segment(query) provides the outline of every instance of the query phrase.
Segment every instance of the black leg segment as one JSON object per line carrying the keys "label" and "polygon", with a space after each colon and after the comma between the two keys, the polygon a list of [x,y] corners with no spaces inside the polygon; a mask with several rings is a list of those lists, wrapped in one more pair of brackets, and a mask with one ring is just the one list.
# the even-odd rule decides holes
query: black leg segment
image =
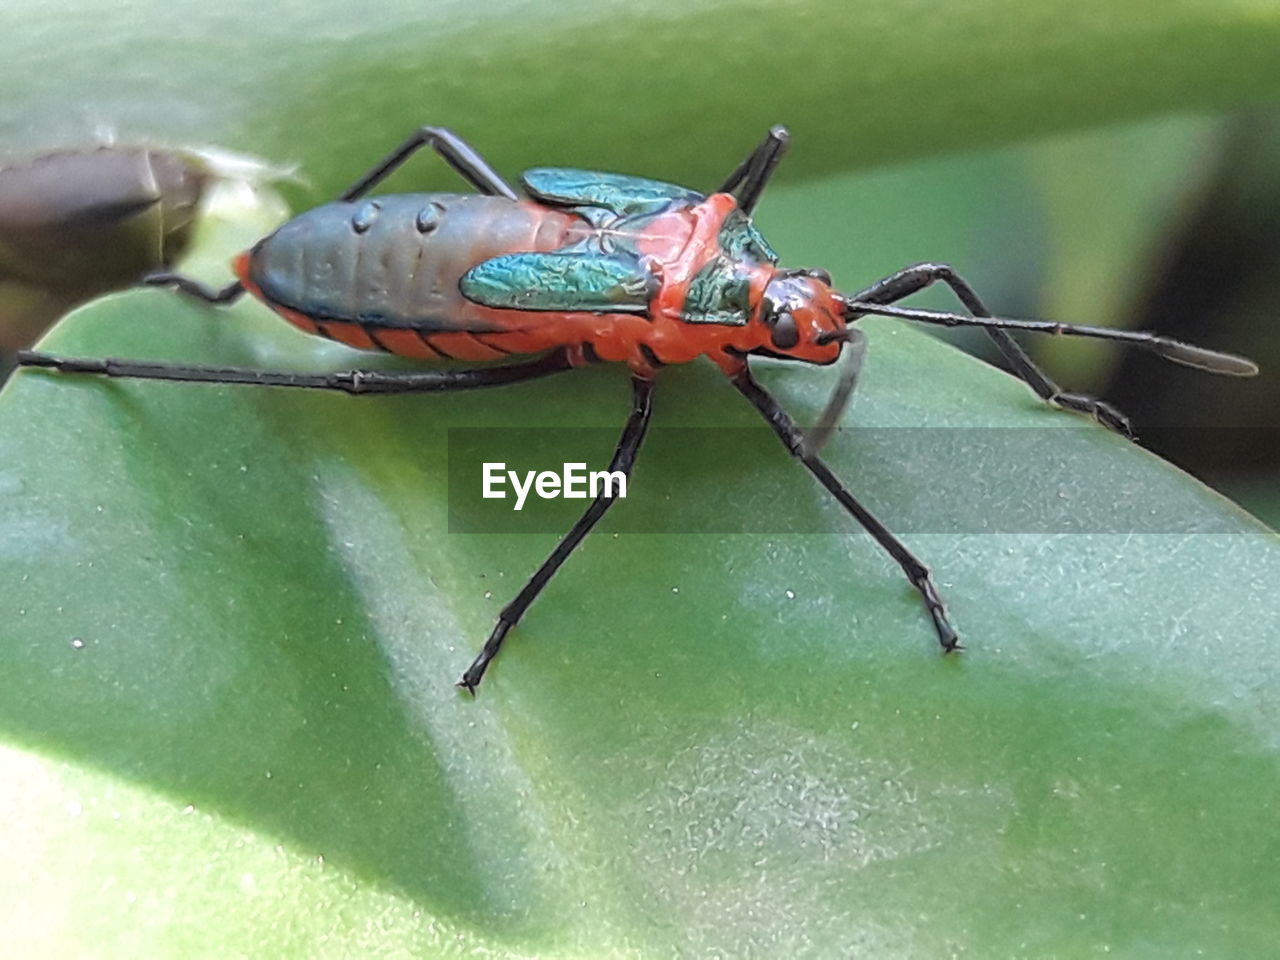
{"label": "black leg segment", "polygon": [[[608,487],[592,503],[512,601],[503,608],[497,622],[479,654],[456,685],[474,694],[489,664],[498,653],[509,630],[519,622],[529,606],[540,593],[565,561],[614,502],[616,498]],[[653,381],[633,376],[631,411],[608,469],[611,473],[619,471],[629,478],[638,451],[646,434],[651,416]]]}
{"label": "black leg segment", "polygon": [[451,167],[483,194],[517,199],[517,193],[473,148],[451,131],[444,128],[427,126],[421,128],[362,176],[339,197],[343,201],[352,201],[364,195],[402,165],[411,155],[424,146],[430,146]]}
{"label": "black leg segment", "polygon": [[928,568],[850,493],[817,455],[808,453],[803,434],[774,398],[755,381],[747,368],[732,379],[733,384],[759,411],[788,449],[873,537],[900,566],[913,586],[919,591],[936,631],[939,642],[945,653],[961,649],[957,633],[948,619],[943,602],[931,578]]}
{"label": "black leg segment", "polygon": [[190,278],[170,272],[159,271],[150,273],[143,277],[141,283],[148,286],[173,287],[190,298],[211,304],[218,305],[233,303],[246,292],[238,280],[218,289],[213,289]]}
{"label": "black leg segment", "polygon": [[753,212],[764,189],[789,145],[790,136],[786,127],[778,125],[773,127],[755,150],[739,164],[717,191],[721,193],[733,193],[741,210],[749,215]]}
{"label": "black leg segment", "polygon": [[[1130,439],[1134,436],[1127,416],[1105,401],[1079,394],[1065,392],[1044,373],[1010,334],[1004,329],[986,328],[989,334],[1016,375],[1025,381],[1042,400],[1060,407],[1089,415],[1108,427]],[[849,297],[850,300],[884,304],[894,303],[922,290],[936,282],[944,282],[970,312],[979,317],[992,316],[968,283],[946,264],[922,263],[904,269]]]}
{"label": "black leg segment", "polygon": [[464,369],[392,371],[356,370],[319,374],[267,371],[244,368],[170,364],[105,358],[69,358],[31,351],[20,351],[17,356],[17,366],[45,368],[64,374],[84,374],[121,378],[334,390],[356,395],[379,395],[460,390],[502,385],[536,378],[573,369],[567,350],[557,350],[531,361],[510,365]]}

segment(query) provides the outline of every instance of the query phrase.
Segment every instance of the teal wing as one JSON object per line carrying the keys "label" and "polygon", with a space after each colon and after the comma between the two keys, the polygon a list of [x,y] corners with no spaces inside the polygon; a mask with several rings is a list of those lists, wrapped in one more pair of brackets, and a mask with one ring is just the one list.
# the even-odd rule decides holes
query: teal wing
{"label": "teal wing", "polygon": [[587,311],[617,313],[642,313],[648,310],[650,298],[658,286],[658,278],[647,270],[635,256],[622,252],[610,253],[576,252],[533,252],[504,255],[487,260],[470,269],[459,281],[460,292],[469,300],[489,307],[535,311]]}
{"label": "teal wing", "polygon": [[705,199],[703,194],[678,185],[638,177],[568,168],[533,168],[522,175],[521,182],[531,197],[544,203],[563,206],[591,206],[605,208],[620,216],[653,213],[675,203],[695,204]]}

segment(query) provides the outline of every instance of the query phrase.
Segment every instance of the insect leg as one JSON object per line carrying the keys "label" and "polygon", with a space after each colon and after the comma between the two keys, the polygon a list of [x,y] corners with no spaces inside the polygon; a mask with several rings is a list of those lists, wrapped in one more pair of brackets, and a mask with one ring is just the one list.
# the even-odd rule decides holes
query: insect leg
{"label": "insect leg", "polygon": [[[498,653],[508,631],[519,622],[529,606],[540,593],[568,557],[616,499],[609,486],[596,498],[513,600],[502,609],[497,622],[479,654],[456,685],[474,694],[489,664]],[[632,377],[632,408],[608,468],[610,472],[620,471],[629,477],[634,461],[648,428],[652,409],[651,398],[654,381]]]}
{"label": "insect leg", "polygon": [[165,271],[151,272],[142,278],[142,284],[149,286],[170,286],[177,289],[188,297],[212,304],[226,304],[234,302],[245,292],[240,282],[237,280],[219,289],[210,288],[188,277]]}
{"label": "insect leg", "polygon": [[748,215],[752,213],[765,187],[789,145],[790,136],[786,126],[778,125],[772,127],[764,139],[750,155],[739,164],[717,191],[721,193],[733,193],[741,210]]}
{"label": "insect leg", "polygon": [[424,146],[430,146],[451,167],[483,194],[502,196],[517,200],[517,193],[473,148],[451,131],[444,128],[426,126],[419,129],[360,178],[339,197],[343,201],[352,201],[364,195],[403,164],[411,155]]}
{"label": "insect leg", "polygon": [[558,350],[531,361],[501,366],[447,370],[370,371],[356,370],[318,374],[266,371],[245,368],[181,365],[102,358],[70,358],[29,351],[19,351],[16,365],[43,368],[66,374],[86,374],[122,378],[335,390],[362,395],[460,390],[509,384],[573,369],[567,350]]}
{"label": "insect leg", "polygon": [[[1017,376],[1025,381],[1042,400],[1060,407],[1089,415],[1113,430],[1131,439],[1133,434],[1129,420],[1121,411],[1104,401],[1085,395],[1065,392],[1039,368],[1011,335],[1006,330],[987,328],[989,334]],[[851,296],[850,299],[885,304],[897,302],[939,281],[947,284],[966,308],[979,318],[992,316],[969,284],[948,265],[936,263],[921,263],[904,269]]]}
{"label": "insect leg", "polygon": [[939,642],[945,653],[961,649],[957,633],[948,619],[943,602],[931,578],[928,568],[850,493],[817,455],[809,452],[802,432],[772,396],[755,381],[745,365],[740,373],[731,378],[731,382],[759,411],[788,449],[873,537],[901,567],[912,585],[919,591],[936,630]]}

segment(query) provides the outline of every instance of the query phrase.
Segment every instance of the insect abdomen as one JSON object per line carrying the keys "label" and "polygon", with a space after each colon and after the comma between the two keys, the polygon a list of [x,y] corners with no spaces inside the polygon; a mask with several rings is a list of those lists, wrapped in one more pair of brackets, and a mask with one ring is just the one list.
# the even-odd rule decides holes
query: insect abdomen
{"label": "insect abdomen", "polygon": [[298,216],[258,244],[236,266],[247,288],[301,329],[336,339],[358,348],[378,349],[418,358],[494,359],[522,349],[521,343],[503,344],[511,338],[504,313],[469,302],[459,293],[458,280],[471,267],[494,256],[519,251],[552,251],[577,240],[590,229],[580,217],[535,204],[482,195],[406,194],[328,204]]}

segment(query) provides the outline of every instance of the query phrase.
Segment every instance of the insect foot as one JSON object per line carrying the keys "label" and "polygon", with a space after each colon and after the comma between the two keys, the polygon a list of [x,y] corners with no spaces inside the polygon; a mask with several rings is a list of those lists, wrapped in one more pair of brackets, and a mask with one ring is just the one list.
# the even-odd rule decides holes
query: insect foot
{"label": "insect foot", "polygon": [[1113,406],[1103,401],[1082,394],[1068,393],[1060,393],[1051,398],[1051,402],[1062,408],[1087,415],[1110,429],[1131,440],[1135,439],[1130,420],[1127,416]]}

